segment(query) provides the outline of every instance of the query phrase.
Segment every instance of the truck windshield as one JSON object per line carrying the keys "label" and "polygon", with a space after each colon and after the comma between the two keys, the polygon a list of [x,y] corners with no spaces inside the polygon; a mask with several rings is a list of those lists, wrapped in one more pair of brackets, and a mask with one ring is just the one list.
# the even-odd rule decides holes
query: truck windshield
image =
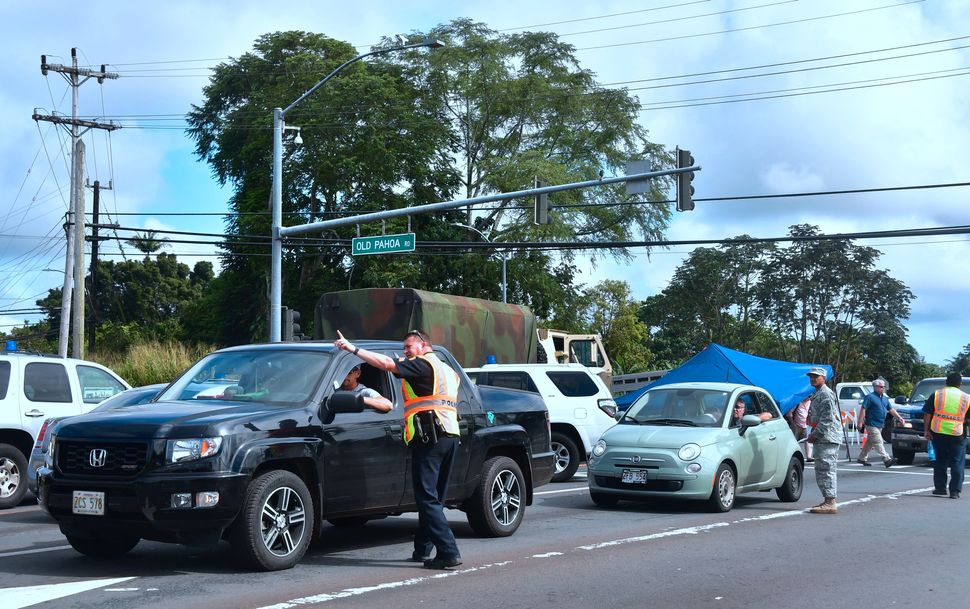
{"label": "truck windshield", "polygon": [[[943,388],[945,384],[945,379],[941,378],[935,378],[933,379],[925,379],[919,382],[915,387],[910,399],[910,403],[919,404],[924,402],[935,392]],[[963,377],[961,389],[965,391],[970,387],[970,378]]]}
{"label": "truck windshield", "polygon": [[210,354],[198,362],[178,379],[157,400],[215,400],[250,401],[288,405],[304,403],[309,400],[331,360],[331,354],[323,352],[267,350],[253,350]]}
{"label": "truck windshield", "polygon": [[720,427],[728,407],[729,392],[710,389],[672,389],[658,388],[647,391],[632,405],[621,422],[634,422],[638,424],[661,425],[682,425],[704,427]]}

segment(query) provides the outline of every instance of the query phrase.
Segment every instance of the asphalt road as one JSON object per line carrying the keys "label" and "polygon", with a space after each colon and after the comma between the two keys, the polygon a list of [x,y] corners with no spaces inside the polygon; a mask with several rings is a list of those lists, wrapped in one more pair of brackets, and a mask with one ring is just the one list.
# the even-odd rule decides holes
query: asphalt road
{"label": "asphalt road", "polygon": [[4,608],[164,608],[417,607],[459,609],[542,608],[800,608],[854,609],[881,606],[970,607],[965,575],[970,556],[970,495],[960,500],[931,496],[932,472],[923,460],[909,467],[864,467],[842,461],[839,476],[839,515],[811,515],[805,510],[821,500],[810,468],[801,502],[781,504],[773,493],[742,494],[729,514],[710,514],[700,505],[673,502],[621,503],[616,509],[595,508],[588,496],[583,469],[572,482],[541,487],[518,533],[506,539],[477,539],[459,511],[449,511],[465,564],[456,572],[428,571],[409,561],[414,516],[387,518],[352,530],[326,525],[324,535],[295,569],[273,573],[241,572],[233,562],[228,544],[203,550],[143,541],[125,558],[98,562],[74,552],[39,507],[27,504],[0,513],[0,605]]}

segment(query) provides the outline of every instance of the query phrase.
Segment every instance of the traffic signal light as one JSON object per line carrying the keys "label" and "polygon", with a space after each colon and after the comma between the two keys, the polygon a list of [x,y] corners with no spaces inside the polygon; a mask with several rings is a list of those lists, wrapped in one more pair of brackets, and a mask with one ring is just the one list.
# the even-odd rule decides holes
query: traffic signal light
{"label": "traffic signal light", "polygon": [[282,307],[282,338],[284,342],[291,342],[301,340],[303,336],[300,324],[301,317],[300,312],[286,307]]}
{"label": "traffic signal light", "polygon": [[[694,177],[694,171],[676,174],[677,185],[676,190],[676,207],[678,211],[689,211],[694,209],[694,203],[692,197],[694,193],[694,188],[691,183]],[[677,168],[680,169],[690,167],[694,165],[694,159],[690,151],[676,148],[677,162]]]}
{"label": "traffic signal light", "polygon": [[[534,223],[538,225],[549,224],[551,221],[549,217],[549,205],[548,194],[537,194],[534,198]],[[540,188],[547,185],[535,177],[534,186],[536,188]]]}

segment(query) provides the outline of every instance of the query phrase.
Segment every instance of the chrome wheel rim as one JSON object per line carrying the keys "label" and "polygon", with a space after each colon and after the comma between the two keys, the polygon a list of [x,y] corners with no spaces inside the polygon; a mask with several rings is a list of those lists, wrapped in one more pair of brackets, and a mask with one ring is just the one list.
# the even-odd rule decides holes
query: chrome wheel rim
{"label": "chrome wheel rim", "polygon": [[518,479],[511,470],[503,470],[496,477],[492,485],[491,494],[491,509],[496,520],[503,526],[509,526],[515,522],[521,510],[521,491]]}
{"label": "chrome wheel rim", "polygon": [[733,503],[735,492],[733,474],[730,469],[726,469],[718,476],[718,494],[722,506],[726,508]]}
{"label": "chrome wheel rim", "polygon": [[555,456],[555,473],[559,474],[566,470],[570,462],[570,457],[568,449],[562,444],[554,442],[550,444]]}
{"label": "chrome wheel rim", "polygon": [[21,474],[19,468],[15,462],[11,459],[5,457],[0,460],[0,497],[6,498],[15,494],[20,485]]}
{"label": "chrome wheel rim", "polygon": [[261,536],[262,542],[268,551],[277,556],[284,557],[293,553],[300,545],[306,532],[306,514],[304,505],[299,493],[289,487],[282,487],[273,491],[264,502],[261,512]]}

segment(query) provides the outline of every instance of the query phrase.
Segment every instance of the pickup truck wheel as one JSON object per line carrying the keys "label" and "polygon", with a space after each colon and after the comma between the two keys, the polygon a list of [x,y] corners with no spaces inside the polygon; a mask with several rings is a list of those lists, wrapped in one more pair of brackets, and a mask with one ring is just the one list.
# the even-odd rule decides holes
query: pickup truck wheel
{"label": "pickup truck wheel", "polygon": [[110,558],[124,555],[134,548],[140,541],[139,537],[123,536],[113,534],[95,538],[81,537],[67,535],[68,542],[77,552],[93,558]]}
{"label": "pickup truck wheel", "polygon": [[893,455],[897,462],[902,465],[911,465],[914,461],[915,455],[915,451],[902,449],[893,449]]}
{"label": "pickup truck wheel", "polygon": [[508,457],[494,457],[484,462],[482,477],[478,487],[469,502],[467,510],[467,519],[473,530],[478,534],[485,537],[502,537],[512,535],[520,525],[524,517],[525,503],[525,484],[524,477],[517,463]]}
{"label": "pickup truck wheel", "polygon": [[279,570],[291,568],[303,557],[311,541],[314,519],[311,498],[307,487],[299,477],[289,471],[277,470],[268,472],[254,479],[249,484],[241,511],[231,528],[229,537],[230,543],[242,562],[249,567],[266,571]]}
{"label": "pickup truck wheel", "polygon": [[0,509],[12,508],[20,504],[27,492],[27,481],[26,477],[27,463],[25,456],[15,447],[7,444],[0,444]]}
{"label": "pickup truck wheel", "polygon": [[797,456],[792,456],[787,469],[784,482],[780,487],[776,488],[776,493],[780,501],[785,502],[797,502],[801,497],[803,485],[803,467]]}
{"label": "pickup truck wheel", "polygon": [[714,480],[714,486],[708,500],[708,504],[712,512],[729,512],[733,507],[736,495],[736,479],[734,471],[729,464],[722,463],[717,470]]}
{"label": "pickup truck wheel", "polygon": [[553,432],[551,435],[551,447],[554,453],[555,459],[555,473],[551,482],[562,482],[570,480],[575,474],[578,468],[580,460],[579,452],[576,444],[570,437],[560,432]]}

